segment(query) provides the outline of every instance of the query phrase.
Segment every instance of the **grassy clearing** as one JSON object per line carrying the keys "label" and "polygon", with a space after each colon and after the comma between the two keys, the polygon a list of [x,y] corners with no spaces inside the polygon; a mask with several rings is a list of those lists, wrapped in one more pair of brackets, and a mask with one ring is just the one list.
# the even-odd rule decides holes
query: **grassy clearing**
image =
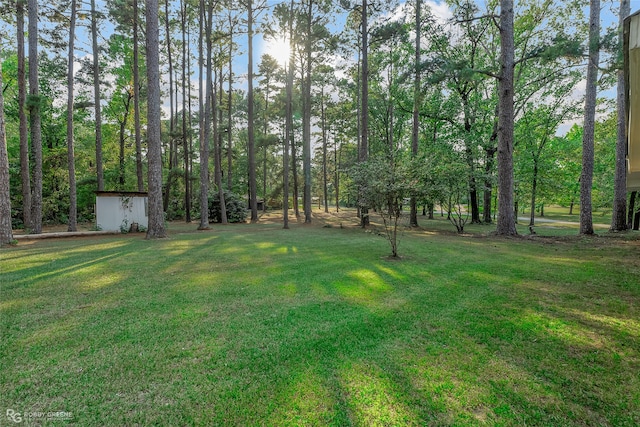
{"label": "grassy clearing", "polygon": [[70,411],[76,425],[515,425],[640,425],[640,242],[636,236],[583,238],[498,239],[479,234],[461,236],[437,230],[445,224],[437,221],[434,228],[405,232],[400,245],[401,261],[388,260],[388,246],[382,237],[350,226],[326,228],[295,225],[286,232],[277,223],[218,227],[210,232],[194,232],[194,226],[171,226],[171,238],[151,243],[136,235],[27,242],[0,251],[2,282],[0,305],[0,412]]}

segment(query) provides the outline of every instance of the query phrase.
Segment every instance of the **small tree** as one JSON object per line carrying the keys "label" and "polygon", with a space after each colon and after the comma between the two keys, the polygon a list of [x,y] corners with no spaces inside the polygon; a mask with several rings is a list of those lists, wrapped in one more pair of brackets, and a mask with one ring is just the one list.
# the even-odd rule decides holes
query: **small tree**
{"label": "small tree", "polygon": [[355,165],[352,171],[352,176],[360,194],[361,208],[366,207],[373,208],[380,216],[383,222],[386,238],[390,245],[393,259],[398,257],[398,235],[403,223],[403,202],[411,193],[409,169],[401,162],[396,162],[383,157],[373,157],[368,160]]}

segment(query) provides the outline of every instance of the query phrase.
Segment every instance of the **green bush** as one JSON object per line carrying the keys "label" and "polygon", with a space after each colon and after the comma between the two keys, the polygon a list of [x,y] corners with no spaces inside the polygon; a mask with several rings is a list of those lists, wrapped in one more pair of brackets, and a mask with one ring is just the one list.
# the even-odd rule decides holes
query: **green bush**
{"label": "green bush", "polygon": [[[226,190],[225,189],[224,194],[227,217],[229,223],[240,223],[245,222],[248,214],[246,207],[246,201],[239,195]],[[211,221],[221,223],[220,201],[218,192],[209,198],[209,217]]]}

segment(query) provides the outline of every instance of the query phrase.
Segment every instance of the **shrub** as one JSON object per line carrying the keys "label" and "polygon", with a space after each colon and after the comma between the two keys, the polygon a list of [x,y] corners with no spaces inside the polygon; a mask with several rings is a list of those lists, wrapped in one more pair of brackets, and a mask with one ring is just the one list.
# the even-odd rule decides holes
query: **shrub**
{"label": "shrub", "polygon": [[[227,217],[229,223],[240,223],[245,222],[248,214],[246,207],[246,201],[240,196],[225,189],[224,194]],[[220,201],[218,192],[209,198],[209,216],[211,221],[221,223]]]}

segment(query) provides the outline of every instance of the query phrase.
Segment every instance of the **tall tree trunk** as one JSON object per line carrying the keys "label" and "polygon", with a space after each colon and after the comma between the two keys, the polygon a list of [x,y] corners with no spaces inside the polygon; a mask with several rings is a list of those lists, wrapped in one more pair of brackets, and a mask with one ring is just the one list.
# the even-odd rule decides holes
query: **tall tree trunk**
{"label": "tall tree trunk", "polygon": [[191,223],[191,198],[190,161],[190,155],[187,124],[187,87],[186,65],[188,61],[186,50],[186,21],[187,7],[186,2],[182,0],[181,5],[182,54],[182,96],[183,100],[182,105],[182,135],[184,163],[185,206],[185,222]]}
{"label": "tall tree trunk", "polygon": [[[189,82],[186,96],[188,101],[187,106],[188,128],[189,130],[187,140],[188,138],[188,150],[190,154],[188,160],[189,175],[190,205],[192,209],[193,189],[193,124],[192,120],[193,116],[192,111],[192,84]],[[191,66],[192,66],[191,57],[191,45],[190,41],[191,37],[190,27],[187,31],[187,73],[188,77],[192,75]]]}
{"label": "tall tree trunk", "polygon": [[288,213],[289,209],[289,147],[292,140],[293,132],[293,116],[292,97],[293,75],[293,68],[295,59],[294,55],[293,36],[293,22],[294,0],[291,0],[288,24],[288,32],[290,53],[287,66],[285,71],[286,75],[286,81],[285,85],[286,95],[285,130],[283,161],[283,229],[289,229],[289,217]]}
{"label": "tall tree trunk", "polygon": [[590,235],[594,234],[592,218],[592,190],[594,159],[594,135],[599,57],[600,6],[600,0],[590,0],[589,61],[588,59],[583,134],[582,171],[580,181],[581,192],[580,197],[580,235]]}
{"label": "tall tree trunk", "polygon": [[137,187],[137,191],[144,192],[144,186],[142,160],[141,123],[140,125],[140,89],[139,66],[139,27],[138,22],[139,18],[138,5],[138,0],[133,0],[134,9],[133,14],[133,73],[134,95],[134,129],[136,152],[136,165]]}
{"label": "tall tree trunk", "polygon": [[[419,142],[419,110],[421,102],[421,75],[420,71],[421,55],[421,6],[422,0],[416,0],[415,13],[415,28],[416,38],[415,42],[414,81],[412,123],[412,141],[411,150],[412,158],[416,158],[418,154]],[[410,227],[418,227],[417,212],[417,198],[413,195],[410,202]]]}
{"label": "tall tree trunk", "polygon": [[498,155],[498,180],[499,196],[497,225],[496,234],[501,235],[516,235],[516,218],[514,214],[514,193],[513,148],[514,126],[514,108],[513,104],[514,92],[514,19],[513,0],[501,0],[500,27],[501,50],[500,54],[501,74],[499,82]]}
{"label": "tall tree trunk", "polygon": [[168,91],[170,99],[169,104],[170,111],[169,118],[169,155],[167,183],[165,187],[164,208],[165,213],[168,209],[171,196],[171,190],[173,178],[173,168],[176,163],[177,149],[174,149],[174,145],[175,133],[173,89],[174,85],[173,78],[173,63],[171,43],[172,41],[170,23],[170,16],[169,0],[165,0],[165,26],[167,49],[168,72],[169,80],[169,87]]}
{"label": "tall tree trunk", "polygon": [[68,93],[67,104],[67,156],[69,184],[69,208],[68,231],[73,232],[77,230],[77,204],[76,181],[75,171],[73,114],[74,102],[74,70],[73,72],[74,60],[75,30],[76,20],[76,0],[71,0],[71,7],[69,37],[68,66],[67,75],[67,89]]}
{"label": "tall tree trunk", "polygon": [[[0,246],[10,243],[14,240],[12,230],[11,200],[10,199],[10,178],[8,156],[6,137],[6,132],[4,110],[4,101],[3,92],[0,88],[0,242]],[[0,55],[0,87],[3,88],[2,77],[2,58]]]}
{"label": "tall tree trunk", "polygon": [[[617,131],[616,158],[612,220],[611,224],[610,231],[622,231],[627,229],[626,214],[626,203],[627,199],[626,182],[626,158],[627,146],[626,123],[626,115],[625,94],[626,92],[623,68],[617,71]],[[619,25],[619,45],[623,45],[623,27],[624,19],[630,14],[630,4],[629,0],[620,0]]]}
{"label": "tall tree trunk", "polygon": [[158,15],[159,7],[158,0],[146,0],[146,33],[147,71],[148,92],[147,96],[148,102],[147,112],[148,170],[148,220],[147,239],[161,238],[166,237],[166,232],[164,222],[162,186],[162,156],[161,133],[161,101],[159,55],[159,24]]}
{"label": "tall tree trunk", "polygon": [[253,0],[248,0],[247,5],[247,20],[248,42],[248,124],[247,128],[248,132],[248,155],[249,169],[248,173],[249,179],[249,200],[251,212],[251,222],[254,223],[258,221],[257,200],[256,159],[255,161],[255,140],[254,115],[253,64]]}
{"label": "tall tree trunk", "polygon": [[[368,0],[362,0],[361,19],[362,44],[361,51],[361,61],[362,65],[361,74],[361,111],[360,126],[361,138],[358,157],[359,162],[365,162],[368,158],[368,132],[369,128],[368,123],[368,79],[369,75],[368,58]],[[364,227],[368,226],[370,222],[368,211],[368,204],[361,201],[360,205],[361,211],[361,226]],[[362,198],[362,188],[359,192]]]}
{"label": "tall tree trunk", "polygon": [[103,153],[102,152],[102,124],[101,109],[100,70],[99,55],[98,36],[97,21],[96,0],[91,0],[91,23],[92,43],[93,65],[93,77],[95,125],[96,155],[97,190],[104,191]]}
{"label": "tall tree trunk", "polygon": [[229,17],[230,32],[229,37],[229,65],[228,63],[229,71],[228,89],[227,122],[227,189],[231,192],[233,188],[232,173],[233,148],[232,137],[233,114],[232,112],[233,94],[233,66],[232,68],[233,60],[233,22],[230,12]]}
{"label": "tall tree trunk", "polygon": [[19,130],[20,144],[20,169],[22,192],[23,223],[25,229],[31,228],[31,176],[29,162],[29,146],[28,129],[26,111],[26,99],[27,95],[26,84],[24,33],[24,0],[19,0],[16,2],[17,18],[17,53],[18,67],[17,71],[18,89]]}
{"label": "tall tree trunk", "polygon": [[233,103],[233,22],[231,18],[231,14],[229,14],[229,85],[227,89],[227,169],[227,190],[233,190],[233,181],[232,177],[233,173],[233,138],[231,130],[233,123],[233,112],[230,110]]}
{"label": "tall tree trunk", "polygon": [[303,161],[304,189],[304,195],[303,199],[305,223],[312,223],[311,182],[311,86],[312,50],[312,18],[313,0],[308,0],[308,6],[306,24],[306,38],[305,43],[306,67],[303,85]]}
{"label": "tall tree trunk", "polygon": [[31,140],[31,144],[33,152],[34,162],[32,194],[32,211],[31,232],[39,235],[42,231],[42,213],[43,165],[42,142],[41,116],[40,111],[41,101],[39,91],[38,60],[38,6],[36,0],[29,0],[28,5],[28,14],[29,18],[28,31],[29,57],[29,114]]}
{"label": "tall tree trunk", "polygon": [[[201,210],[199,230],[204,230],[209,229],[208,205],[209,165],[209,145],[211,121],[212,83],[212,62],[211,57],[212,51],[211,28],[212,22],[213,8],[210,3],[207,7],[206,18],[204,11],[204,0],[200,0],[200,21],[205,23],[205,31],[204,38],[206,41],[206,92],[204,106],[204,121],[201,117],[201,133],[199,150],[200,152],[200,210]],[[202,76],[202,63],[204,59],[202,49],[202,45],[200,42],[200,67]],[[202,117],[202,112],[203,106],[201,101],[200,111]],[[200,99],[202,99],[202,86],[200,89]]]}
{"label": "tall tree trunk", "polygon": [[263,213],[266,212],[267,202],[266,204],[267,198],[267,143],[266,138],[268,131],[268,120],[267,116],[269,103],[270,87],[270,82],[268,79],[266,83],[265,94],[265,104],[263,118],[263,136],[265,139],[263,145],[263,200],[262,209]]}
{"label": "tall tree trunk", "polygon": [[329,212],[328,205],[328,174],[327,165],[328,161],[327,157],[328,149],[328,145],[326,112],[324,96],[324,85],[322,88],[320,103],[321,101],[321,115],[322,137],[323,144],[322,142],[323,157],[322,162],[323,184],[324,212],[327,213]]}
{"label": "tall tree trunk", "polygon": [[291,140],[291,160],[292,166],[293,188],[293,197],[294,213],[296,218],[300,218],[299,203],[299,187],[298,164],[297,151],[295,139],[295,133],[292,127]]}

